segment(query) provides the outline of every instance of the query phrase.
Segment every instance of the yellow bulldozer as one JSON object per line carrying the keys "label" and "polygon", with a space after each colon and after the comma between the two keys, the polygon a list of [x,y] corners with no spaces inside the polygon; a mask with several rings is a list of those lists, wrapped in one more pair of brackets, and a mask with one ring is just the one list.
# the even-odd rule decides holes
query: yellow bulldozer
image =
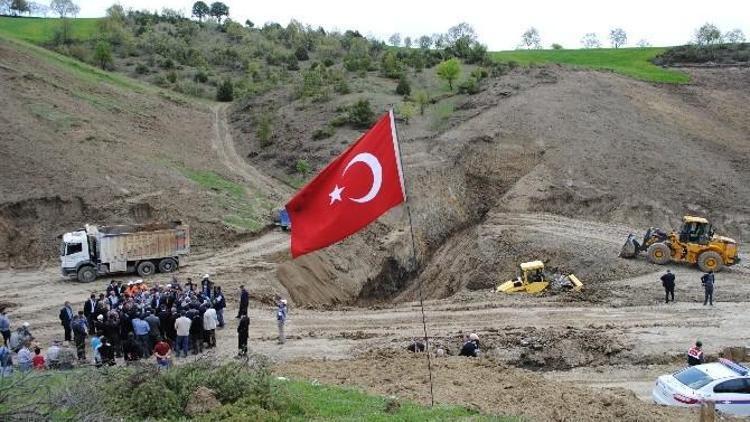
{"label": "yellow bulldozer", "polygon": [[583,287],[583,283],[573,274],[566,275],[558,274],[552,274],[546,271],[542,261],[537,260],[519,264],[520,272],[515,280],[510,280],[500,284],[495,291],[499,293],[518,293],[522,292],[533,293],[538,293],[546,290],[550,288],[555,289],[567,289],[576,291],[580,291]]}
{"label": "yellow bulldozer", "polygon": [[646,252],[647,259],[653,263],[661,265],[674,261],[695,264],[704,272],[712,271],[716,272],[721,270],[723,266],[730,266],[739,262],[737,243],[734,239],[722,236],[716,235],[715,230],[708,220],[702,217],[690,216],[684,216],[681,230],[668,232],[658,228],[649,228],[644,235],[643,240],[639,243],[634,234],[630,234],[622,248],[620,256],[624,258],[636,258],[640,252]]}

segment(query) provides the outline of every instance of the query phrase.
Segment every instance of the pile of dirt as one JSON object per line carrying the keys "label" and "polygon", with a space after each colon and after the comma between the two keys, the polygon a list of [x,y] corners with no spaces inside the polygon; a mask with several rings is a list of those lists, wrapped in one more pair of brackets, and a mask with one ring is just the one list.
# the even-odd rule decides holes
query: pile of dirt
{"label": "pile of dirt", "polygon": [[[571,383],[548,380],[535,373],[506,366],[489,358],[474,359],[457,357],[433,358],[433,374],[435,401],[439,403],[447,403],[470,406],[487,413],[511,416],[517,416],[540,421],[596,421],[611,420],[634,421],[682,421],[697,417],[693,412],[685,409],[660,407],[642,402],[631,392],[621,389],[591,390]],[[429,403],[429,389],[425,356],[400,351],[380,352],[363,355],[354,360],[338,361],[299,360],[278,365],[274,371],[280,375],[319,380],[324,383],[356,386],[376,393]]]}

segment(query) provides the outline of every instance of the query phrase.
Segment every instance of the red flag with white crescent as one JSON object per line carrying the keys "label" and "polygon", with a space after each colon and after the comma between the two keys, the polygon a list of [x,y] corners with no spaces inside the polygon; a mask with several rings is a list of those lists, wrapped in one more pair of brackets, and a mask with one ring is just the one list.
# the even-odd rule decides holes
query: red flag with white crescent
{"label": "red flag with white crescent", "polygon": [[393,112],[389,111],[367,132],[325,168],[287,203],[286,208],[292,224],[291,237],[291,251],[294,258],[338,242],[362,229],[387,211],[405,201],[405,192]]}

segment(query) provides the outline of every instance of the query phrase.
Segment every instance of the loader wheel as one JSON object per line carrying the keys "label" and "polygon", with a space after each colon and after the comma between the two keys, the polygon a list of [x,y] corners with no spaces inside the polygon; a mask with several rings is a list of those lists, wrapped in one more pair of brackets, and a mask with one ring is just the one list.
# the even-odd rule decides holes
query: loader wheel
{"label": "loader wheel", "polygon": [[78,281],[88,283],[95,281],[97,275],[95,269],[90,266],[84,266],[79,269],[77,273],[77,277]]}
{"label": "loader wheel", "polygon": [[155,265],[150,261],[142,261],[142,262],[138,264],[137,269],[136,269],[139,276],[144,277],[152,275],[155,273],[156,269]]}
{"label": "loader wheel", "polygon": [[705,272],[711,271],[718,272],[722,268],[723,264],[722,258],[717,252],[713,251],[707,251],[698,256],[698,265],[701,270]]}
{"label": "loader wheel", "polygon": [[160,272],[163,273],[169,273],[175,271],[177,267],[177,263],[174,259],[170,258],[165,258],[160,261],[158,267]]}
{"label": "loader wheel", "polygon": [[647,253],[649,261],[655,264],[662,265],[667,264],[671,259],[671,251],[668,245],[664,243],[654,243],[647,249]]}

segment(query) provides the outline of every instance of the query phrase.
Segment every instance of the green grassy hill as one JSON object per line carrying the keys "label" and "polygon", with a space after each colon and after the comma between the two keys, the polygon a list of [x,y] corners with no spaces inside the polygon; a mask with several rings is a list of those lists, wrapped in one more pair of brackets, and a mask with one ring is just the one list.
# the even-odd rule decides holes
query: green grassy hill
{"label": "green grassy hill", "polygon": [[623,75],[650,82],[679,84],[689,82],[691,78],[686,74],[678,71],[666,69],[653,64],[651,60],[658,55],[668,50],[668,48],[654,47],[652,48],[626,48],[612,49],[608,48],[569,50],[524,50],[493,52],[490,56],[499,61],[514,61],[523,65],[555,63],[569,65],[587,69],[602,70],[610,70]]}
{"label": "green grassy hill", "polygon": [[[0,33],[19,39],[38,44],[43,44],[51,41],[55,30],[61,26],[61,20],[56,18],[28,18],[0,17]],[[96,32],[98,18],[79,18],[70,20],[72,33],[71,34],[72,38],[81,40],[91,38]]]}

